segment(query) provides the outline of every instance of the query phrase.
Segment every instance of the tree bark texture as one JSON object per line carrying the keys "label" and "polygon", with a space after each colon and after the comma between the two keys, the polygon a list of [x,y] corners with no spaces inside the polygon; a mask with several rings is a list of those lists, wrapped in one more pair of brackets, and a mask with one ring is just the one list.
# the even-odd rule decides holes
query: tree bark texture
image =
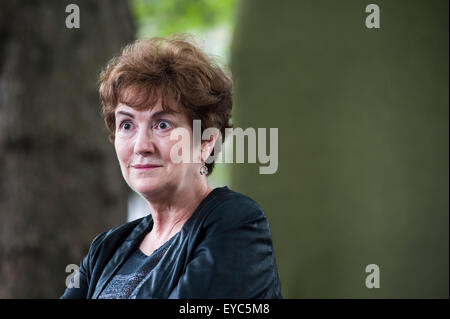
{"label": "tree bark texture", "polygon": [[96,234],[126,222],[127,188],[122,178],[113,147],[108,140],[108,134],[101,118],[97,84],[98,73],[108,60],[135,37],[133,22],[127,1],[77,1],[80,11],[80,29],[66,29],[66,7],[70,2],[53,0],[49,1],[0,1],[0,298],[57,298],[65,290],[66,265],[79,263]]}

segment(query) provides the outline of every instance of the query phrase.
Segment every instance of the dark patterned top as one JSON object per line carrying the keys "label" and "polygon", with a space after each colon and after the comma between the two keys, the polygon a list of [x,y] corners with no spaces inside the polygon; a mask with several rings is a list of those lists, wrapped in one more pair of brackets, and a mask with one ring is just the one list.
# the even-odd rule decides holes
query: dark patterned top
{"label": "dark patterned top", "polygon": [[138,290],[144,279],[148,274],[159,262],[175,237],[176,235],[170,238],[167,242],[157,249],[149,256],[145,255],[138,247],[128,258],[120,268],[116,274],[107,285],[103,291],[99,296],[99,299],[134,299],[135,297],[134,292]]}

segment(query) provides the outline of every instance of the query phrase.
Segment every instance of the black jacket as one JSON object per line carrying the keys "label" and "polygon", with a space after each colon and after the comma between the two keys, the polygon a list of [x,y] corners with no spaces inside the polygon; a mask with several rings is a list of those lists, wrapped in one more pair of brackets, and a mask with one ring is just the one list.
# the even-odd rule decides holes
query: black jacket
{"label": "black jacket", "polygon": [[[248,197],[233,191],[226,186],[213,190],[201,203],[185,224],[158,264],[147,276],[137,295],[137,298],[281,298],[281,287],[277,270],[268,220],[260,206]],[[97,298],[113,276],[132,251],[138,248],[145,235],[151,230],[153,224],[152,215],[144,217],[98,235],[93,241],[87,254],[81,262],[79,273],[79,288],[67,288],[61,298]]]}

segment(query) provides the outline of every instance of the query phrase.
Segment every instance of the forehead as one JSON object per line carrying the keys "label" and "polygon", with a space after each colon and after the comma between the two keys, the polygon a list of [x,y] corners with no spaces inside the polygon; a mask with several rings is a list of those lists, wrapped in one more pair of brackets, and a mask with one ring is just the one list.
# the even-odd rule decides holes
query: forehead
{"label": "forehead", "polygon": [[117,113],[122,111],[132,115],[145,116],[152,116],[155,114],[170,115],[173,120],[174,117],[180,120],[190,122],[189,120],[190,116],[187,114],[187,110],[180,105],[170,92],[153,87],[147,90],[143,87],[134,85],[131,85],[121,90],[119,95],[118,104],[114,110],[114,116],[120,115]]}
{"label": "forehead", "polygon": [[132,91],[128,89],[128,98],[119,102],[114,111],[116,115],[120,111],[125,111],[129,113],[140,113],[151,114],[162,111],[164,110],[166,114],[171,114],[184,113],[182,108],[178,104],[175,100],[169,97],[163,97],[160,95],[153,95],[153,97],[148,97],[144,100],[138,98],[132,99],[130,98]]}
{"label": "forehead", "polygon": [[[152,114],[164,110],[161,103],[159,102],[153,106],[149,106],[145,108],[140,108],[132,107],[124,103],[119,103],[115,110],[116,115],[122,111],[133,114],[138,113]],[[169,113],[175,113],[172,109],[167,109],[168,114]]]}

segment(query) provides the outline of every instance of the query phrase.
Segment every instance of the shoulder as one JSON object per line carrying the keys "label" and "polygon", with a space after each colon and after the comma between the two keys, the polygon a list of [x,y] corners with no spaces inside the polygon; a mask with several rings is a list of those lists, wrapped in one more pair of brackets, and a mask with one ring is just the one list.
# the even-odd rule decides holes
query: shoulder
{"label": "shoulder", "polygon": [[207,215],[206,220],[206,226],[213,224],[216,224],[223,227],[227,226],[229,227],[243,225],[243,224],[259,222],[267,223],[267,218],[261,206],[254,200],[248,196],[232,190],[227,187],[219,188],[220,192],[216,196],[214,205]]}

